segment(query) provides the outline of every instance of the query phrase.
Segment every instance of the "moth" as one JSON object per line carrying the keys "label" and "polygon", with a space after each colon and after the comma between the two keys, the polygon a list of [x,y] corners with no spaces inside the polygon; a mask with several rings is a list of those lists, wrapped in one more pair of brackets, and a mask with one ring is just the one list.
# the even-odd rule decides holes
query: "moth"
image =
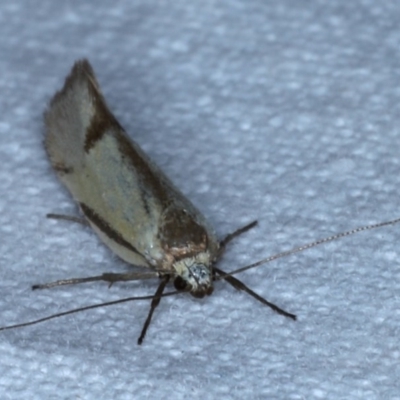
{"label": "moth", "polygon": [[[223,279],[237,289],[242,290],[280,314],[295,320],[296,316],[280,308],[257,294],[232,275],[288,255],[361,231],[397,223],[400,219],[362,227],[325,238],[267,258],[227,274],[216,266],[228,243],[234,238],[256,225],[255,221],[226,236],[223,240],[219,241],[211,227],[201,213],[173,184],[167,177],[129,137],[107,106],[92,68],[87,60],[76,61],[61,91],[56,93],[44,115],[46,129],[45,138],[45,147],[50,161],[59,178],[69,191],[82,212],[84,219],[53,214],[47,216],[54,218],[65,219],[88,224],[108,247],[124,261],[142,269],[123,274],[107,273],[95,277],[66,279],[32,287],[36,289],[101,280],[112,284],[119,281],[159,278],[160,282],[154,296],[144,296],[139,299],[152,299],[150,309],[138,340],[140,345],[145,336],[154,312],[162,297],[172,293],[162,294],[171,278],[177,291],[185,291],[198,298],[213,294],[213,281]],[[100,304],[69,311],[31,322],[0,328],[1,330],[30,325],[59,316],[100,306]],[[129,301],[136,298],[130,298],[101,304],[108,305]]]}
{"label": "moth", "polygon": [[[103,274],[101,278],[111,283],[122,280],[162,278],[154,299],[149,316],[138,342],[143,340],[153,312],[168,281],[173,278],[176,290],[186,291],[199,299],[213,292],[213,283],[217,275],[224,276],[227,281],[238,288],[246,290],[258,299],[258,296],[236,279],[227,275],[215,265],[227,243],[234,237],[256,224],[250,224],[220,242],[202,214],[173,184],[167,177],[129,137],[107,106],[92,68],[87,59],[76,62],[61,91],[56,93],[44,115],[46,129],[45,138],[45,147],[52,166],[77,203],[86,221],[106,245],[121,258],[134,266],[146,268],[146,272],[134,272],[126,274]],[[69,283],[80,283],[82,279],[34,286],[40,288]],[[294,319],[294,315],[286,312],[264,300],[264,304],[271,306],[278,312]]]}

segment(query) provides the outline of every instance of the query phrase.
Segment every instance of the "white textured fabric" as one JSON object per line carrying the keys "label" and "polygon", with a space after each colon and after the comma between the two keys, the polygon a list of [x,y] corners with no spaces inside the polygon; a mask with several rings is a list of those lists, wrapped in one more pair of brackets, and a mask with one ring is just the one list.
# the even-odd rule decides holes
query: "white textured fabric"
{"label": "white textured fabric", "polygon": [[[44,218],[47,212],[75,214],[77,209],[51,169],[42,146],[42,113],[53,93],[60,88],[74,61],[85,56],[91,61],[111,109],[129,133],[209,219],[220,236],[256,218],[260,226],[233,242],[219,266],[228,271],[285,249],[358,226],[399,217],[400,87],[400,3],[366,0],[325,2],[220,0],[182,1],[127,0],[86,2],[46,1],[3,2],[0,12],[0,325],[19,323],[80,306],[135,295],[153,294],[158,282],[116,284],[110,289],[100,283],[31,292],[30,285],[65,278],[126,271],[129,267],[110,253],[87,227]],[[23,329],[0,332],[0,399],[336,399],[400,399],[400,277],[399,256],[400,225],[362,233],[277,261],[241,275],[240,279],[266,298],[298,316],[297,323],[280,316],[221,282],[211,297],[199,300],[183,295],[162,300],[142,347],[135,344],[148,310],[149,302],[138,302],[77,314]]]}

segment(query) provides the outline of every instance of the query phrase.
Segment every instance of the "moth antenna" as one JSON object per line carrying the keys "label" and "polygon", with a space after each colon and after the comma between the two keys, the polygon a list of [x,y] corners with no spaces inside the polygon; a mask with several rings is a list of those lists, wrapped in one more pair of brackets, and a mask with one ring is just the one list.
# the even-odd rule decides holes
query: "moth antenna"
{"label": "moth antenna", "polygon": [[162,293],[164,294],[153,296],[155,295],[142,296],[130,297],[113,301],[95,304],[93,305],[72,309],[67,311],[55,314],[42,318],[33,321],[12,325],[0,327],[0,331],[8,330],[18,328],[34,325],[43,322],[60,317],[84,311],[102,307],[110,306],[127,302],[139,300],[152,300],[156,298],[165,297],[175,295],[181,293],[180,291],[172,291],[174,292]]}
{"label": "moth antenna", "polygon": [[352,235],[363,231],[370,230],[390,225],[393,225],[400,222],[400,217],[398,219],[360,227],[347,231],[327,237],[295,248],[294,249],[275,254],[275,255],[268,257],[244,267],[239,268],[226,274],[216,277],[215,280],[225,279],[230,276],[237,274],[270,262],[275,260],[281,258],[309,249],[316,246],[336,240],[340,238]]}

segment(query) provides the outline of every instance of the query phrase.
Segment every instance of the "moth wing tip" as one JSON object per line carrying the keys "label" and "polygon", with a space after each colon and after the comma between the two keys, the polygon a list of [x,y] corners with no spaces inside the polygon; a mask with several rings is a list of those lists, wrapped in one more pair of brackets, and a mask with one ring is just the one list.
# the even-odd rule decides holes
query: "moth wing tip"
{"label": "moth wing tip", "polygon": [[50,101],[50,103],[44,114],[46,122],[46,116],[50,112],[52,107],[65,97],[70,92],[74,92],[77,88],[81,87],[86,84],[91,86],[100,94],[100,89],[93,69],[88,59],[84,58],[75,62],[70,72],[66,78],[63,86],[61,90],[57,91]]}
{"label": "moth wing tip", "polygon": [[67,78],[67,79],[74,76],[84,75],[89,76],[94,78],[95,74],[93,68],[87,58],[76,60],[72,68],[71,72]]}

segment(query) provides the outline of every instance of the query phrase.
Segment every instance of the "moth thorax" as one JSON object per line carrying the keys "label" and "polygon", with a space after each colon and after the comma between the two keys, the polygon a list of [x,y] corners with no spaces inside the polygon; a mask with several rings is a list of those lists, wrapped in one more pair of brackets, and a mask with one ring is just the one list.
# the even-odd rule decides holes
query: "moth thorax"
{"label": "moth thorax", "polygon": [[201,298],[212,293],[213,289],[213,281],[212,272],[209,261],[208,253],[201,253],[195,257],[179,260],[174,266],[177,273],[174,283],[175,287],[179,290],[185,290],[190,292],[194,297]]}

